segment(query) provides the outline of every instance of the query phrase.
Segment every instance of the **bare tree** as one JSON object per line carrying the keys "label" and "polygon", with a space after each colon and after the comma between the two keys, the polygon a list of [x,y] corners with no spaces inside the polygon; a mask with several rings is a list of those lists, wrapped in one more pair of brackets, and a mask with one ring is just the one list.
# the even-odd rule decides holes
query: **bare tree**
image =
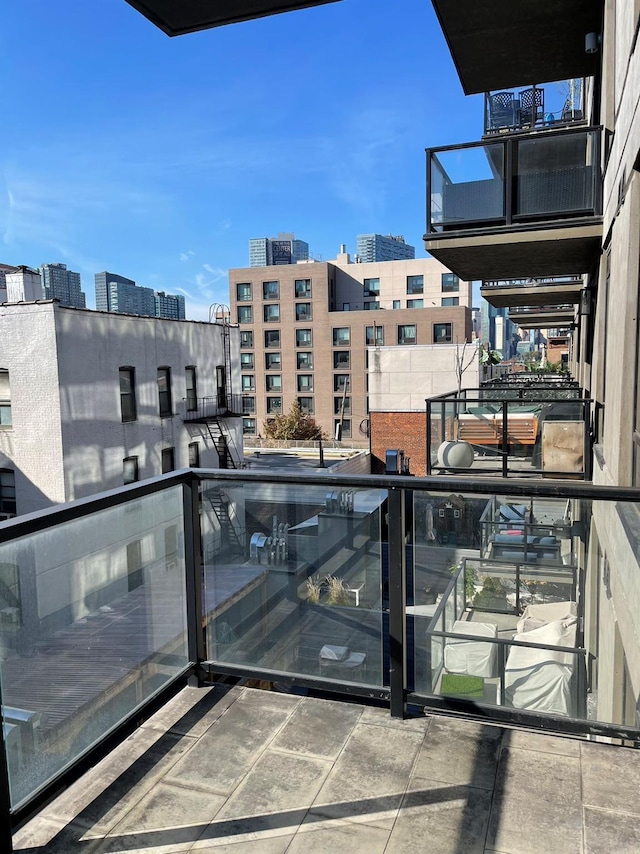
{"label": "bare tree", "polygon": [[462,386],[462,379],[464,374],[473,363],[478,354],[478,349],[476,345],[472,345],[474,349],[467,355],[467,348],[470,344],[466,340],[462,345],[456,340],[455,362],[455,366],[457,381],[457,387],[458,397],[460,397]]}

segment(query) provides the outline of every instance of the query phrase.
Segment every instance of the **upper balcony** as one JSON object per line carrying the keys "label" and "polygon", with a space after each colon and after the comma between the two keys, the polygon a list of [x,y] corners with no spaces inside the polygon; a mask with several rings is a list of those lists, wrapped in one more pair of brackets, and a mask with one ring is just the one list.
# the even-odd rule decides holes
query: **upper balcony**
{"label": "upper balcony", "polygon": [[572,79],[545,84],[536,84],[524,88],[495,91],[485,93],[484,113],[484,137],[507,133],[524,133],[542,129],[553,129],[586,124],[584,103],[585,79]]}
{"label": "upper balcony", "polygon": [[553,0],[544,4],[534,0],[521,0],[517,4],[506,0],[495,0],[491,3],[479,3],[475,0],[432,0],[432,1],[466,95],[505,89],[534,80],[542,82],[572,78],[594,76],[599,64],[599,55],[585,52],[585,34],[602,32],[603,0]]}
{"label": "upper balcony", "polygon": [[509,308],[526,305],[531,306],[543,306],[577,304],[580,300],[580,295],[584,286],[582,276],[567,276],[535,279],[530,278],[498,281],[488,281],[482,282],[480,295],[496,308]]}
{"label": "upper balcony", "polygon": [[566,128],[556,131],[545,131],[524,135],[508,135],[489,141],[427,149],[427,227],[424,239],[426,250],[464,280],[496,280],[512,278],[574,276],[589,272],[600,250],[601,222],[600,128]]}
{"label": "upper balcony", "polygon": [[574,305],[568,304],[566,305],[549,305],[533,307],[527,306],[517,306],[510,309],[508,318],[525,329],[546,329],[572,325],[576,320],[576,311]]}

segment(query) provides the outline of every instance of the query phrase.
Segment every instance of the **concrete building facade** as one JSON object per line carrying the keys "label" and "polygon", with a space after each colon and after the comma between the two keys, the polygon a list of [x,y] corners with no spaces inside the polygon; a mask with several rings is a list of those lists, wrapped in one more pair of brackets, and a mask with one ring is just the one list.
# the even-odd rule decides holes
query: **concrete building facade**
{"label": "concrete building facade", "polygon": [[403,236],[384,235],[371,233],[369,234],[358,234],[357,239],[357,255],[362,263],[415,259],[415,247],[406,243]]}
{"label": "concrete building facade", "polygon": [[[0,312],[0,393],[3,415],[0,426],[0,474],[4,512],[12,512],[5,500],[13,501],[19,515],[190,465],[218,467],[219,457],[212,434],[205,423],[196,423],[187,418],[187,401],[192,401],[189,409],[197,410],[199,400],[218,396],[218,369],[223,365],[232,372],[231,383],[239,383],[238,330],[216,324],[144,318],[60,307],[55,301],[3,306]],[[238,460],[242,447],[240,418],[227,418],[224,425],[230,447]],[[225,357],[225,334],[228,339],[231,365]]]}
{"label": "concrete building facade", "polygon": [[283,267],[230,269],[231,319],[240,325],[241,349],[241,387],[243,398],[243,431],[246,436],[261,434],[265,420],[277,412],[287,411],[294,401],[311,414],[330,437],[339,429],[341,438],[368,442],[367,348],[376,344],[396,346],[400,349],[418,344],[449,343],[471,340],[471,287],[432,259],[354,265],[344,253],[334,262],[297,264]]}

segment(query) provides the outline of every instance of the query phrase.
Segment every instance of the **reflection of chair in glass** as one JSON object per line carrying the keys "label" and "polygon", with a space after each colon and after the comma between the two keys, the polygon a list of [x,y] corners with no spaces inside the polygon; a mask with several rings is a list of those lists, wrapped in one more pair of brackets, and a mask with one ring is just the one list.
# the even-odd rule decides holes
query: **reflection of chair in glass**
{"label": "reflection of chair in glass", "polygon": [[522,126],[529,125],[535,125],[537,121],[544,119],[544,90],[536,87],[532,87],[519,93],[520,105],[520,122]]}
{"label": "reflection of chair in glass", "polygon": [[510,91],[503,91],[487,95],[487,105],[488,115],[487,130],[510,127],[517,125],[516,108],[517,103],[514,99],[514,93]]}

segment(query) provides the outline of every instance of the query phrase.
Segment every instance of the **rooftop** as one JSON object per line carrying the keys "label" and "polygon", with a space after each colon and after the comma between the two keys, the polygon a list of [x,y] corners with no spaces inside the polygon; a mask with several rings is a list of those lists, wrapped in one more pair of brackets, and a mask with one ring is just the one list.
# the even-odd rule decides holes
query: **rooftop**
{"label": "rooftop", "polygon": [[185,688],[113,752],[14,835],[15,851],[41,854],[111,852],[214,852],[274,854],[348,851],[352,854],[406,854],[410,852],[495,854],[631,852],[640,850],[640,754],[636,751],[438,716],[396,720],[383,709],[241,687],[220,686],[206,689]]}

